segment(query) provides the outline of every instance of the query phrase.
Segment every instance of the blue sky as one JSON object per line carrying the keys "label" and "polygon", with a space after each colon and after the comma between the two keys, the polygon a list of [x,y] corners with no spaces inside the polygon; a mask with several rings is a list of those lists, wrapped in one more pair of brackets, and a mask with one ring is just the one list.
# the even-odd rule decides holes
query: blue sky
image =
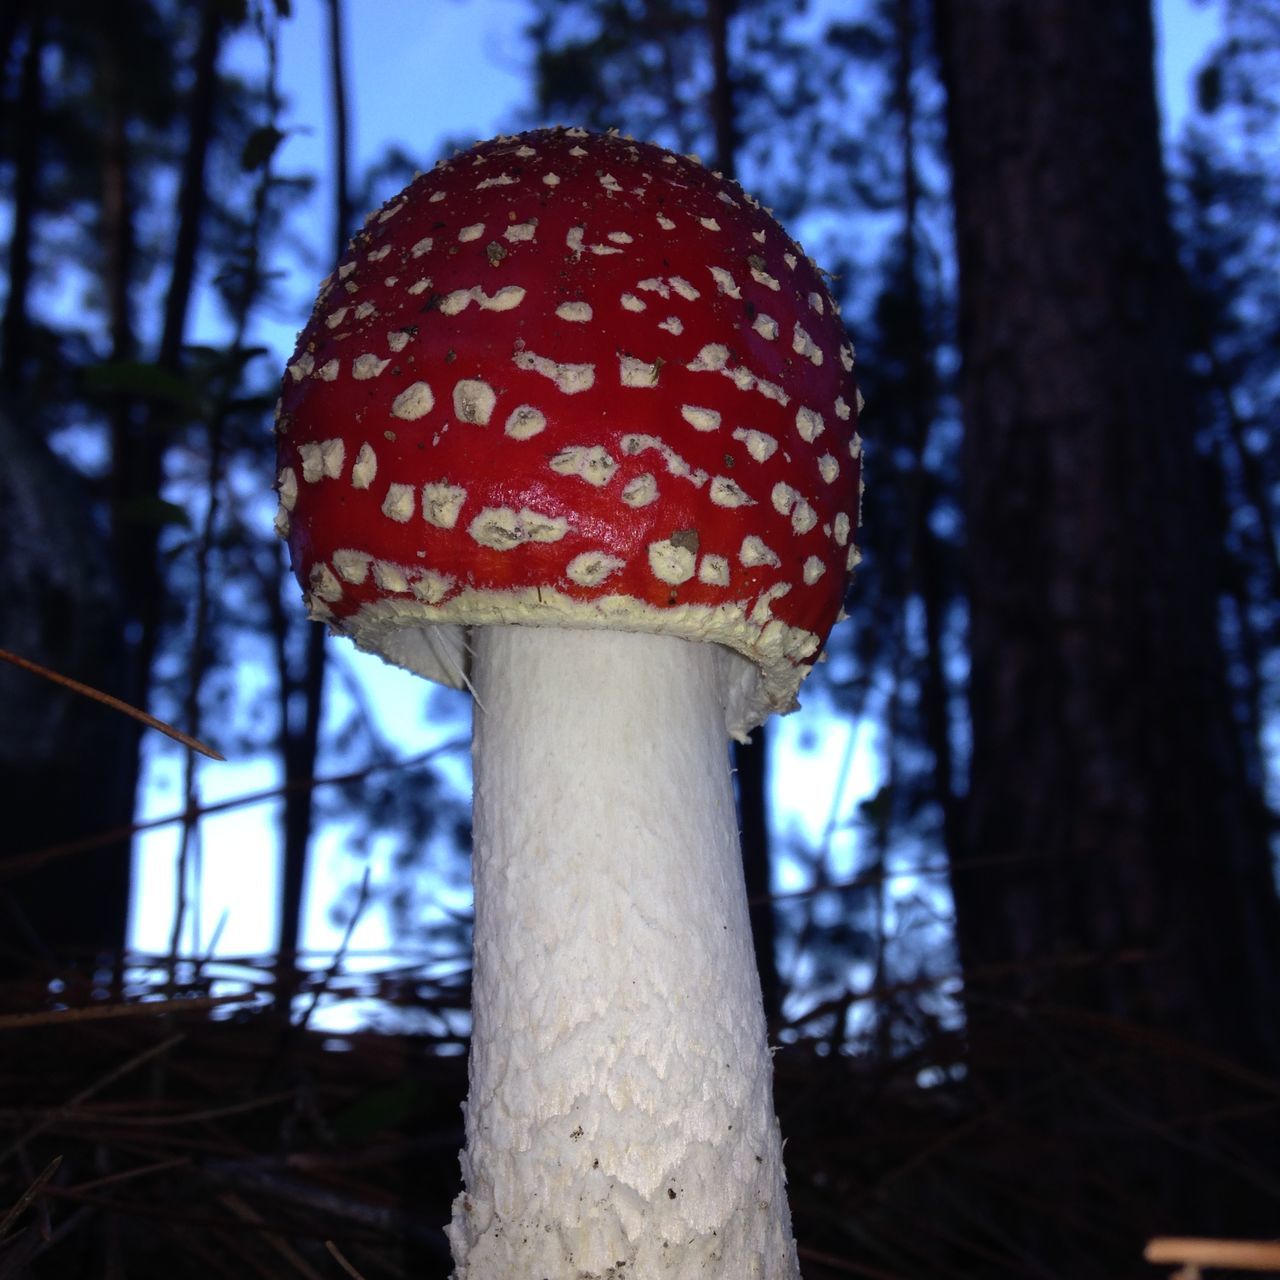
{"label": "blue sky", "polygon": [[[345,4],[353,171],[359,173],[392,142],[427,160],[446,138],[471,141],[513,126],[527,95],[524,0],[350,0]],[[203,872],[198,937],[186,940],[201,952],[217,931],[219,954],[258,954],[272,947],[277,815],[274,806],[263,805],[207,819],[202,825]],[[772,800],[781,825],[798,824],[815,844],[832,820],[846,820],[874,781],[870,741],[862,737],[851,757],[848,724],[823,716],[819,699],[812,706],[773,724]],[[295,16],[281,26],[280,68],[289,136],[278,156],[283,171],[324,172],[328,160],[327,11],[321,0],[294,0]],[[425,723],[423,683],[335,642],[332,657],[367,683],[384,729],[409,755],[466,731],[468,712],[461,698],[433,700],[444,716],[436,724]],[[1187,0],[1161,0],[1156,4],[1166,128],[1175,128],[1187,109],[1189,76],[1217,29],[1216,6]],[[132,945],[146,951],[167,951],[172,918],[176,827],[139,839],[133,925]],[[335,886],[359,874],[344,848],[344,829],[327,829],[313,847],[314,883],[304,941],[309,948],[329,949],[341,940],[326,911]],[[206,803],[269,787],[275,779],[269,762],[254,761],[200,766],[200,793]],[[316,283],[302,263],[293,263],[291,288],[297,305],[261,335],[284,357],[309,310]],[[153,741],[154,768],[143,800],[144,817],[161,816],[180,808],[173,755]],[[386,921],[376,910],[362,920],[352,946],[374,953],[388,945]],[[315,256],[329,240],[327,206],[322,197],[313,215],[295,222]],[[795,748],[799,738],[821,722],[824,750],[802,754]],[[259,64],[259,54],[246,37],[229,51],[250,70]],[[855,783],[839,792],[840,775],[852,758]],[[264,519],[268,524],[275,504],[264,492]],[[335,710],[341,711],[341,694],[331,680]],[[854,855],[846,840],[845,861]]]}

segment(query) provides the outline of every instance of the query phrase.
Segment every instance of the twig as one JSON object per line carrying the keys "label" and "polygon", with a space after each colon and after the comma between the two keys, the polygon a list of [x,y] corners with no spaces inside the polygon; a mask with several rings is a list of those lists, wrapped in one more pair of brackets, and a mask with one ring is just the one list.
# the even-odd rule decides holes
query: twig
{"label": "twig", "polygon": [[[295,1090],[282,1090],[244,1101],[220,1106],[180,1112],[163,1112],[159,1114],[128,1114],[112,1113],[105,1118],[90,1111],[81,1113],[68,1107],[62,1109],[67,1121],[89,1125],[94,1123],[107,1124],[116,1129],[145,1129],[150,1128],[169,1129],[179,1126],[203,1124],[230,1117],[244,1115],[294,1099]],[[0,1107],[0,1118],[8,1113]],[[87,1190],[84,1185],[76,1190]]]}
{"label": "twig", "polygon": [[1226,1268],[1243,1271],[1280,1272],[1280,1243],[1200,1238],[1156,1237],[1149,1241],[1144,1252],[1146,1261],[1159,1264],[1181,1264],[1191,1276],[1196,1276],[1202,1267]]}
{"label": "twig", "polygon": [[242,1160],[208,1159],[201,1164],[202,1171],[210,1178],[230,1185],[240,1192],[260,1191],[277,1201],[286,1201],[312,1213],[336,1217],[378,1233],[398,1235],[424,1245],[443,1258],[450,1257],[443,1229],[424,1225],[397,1208],[356,1198],[341,1191],[310,1183],[294,1175],[294,1163],[285,1169],[279,1161],[254,1157]]}
{"label": "twig", "polygon": [[12,1154],[41,1133],[53,1126],[64,1112],[79,1106],[97,1093],[130,1073],[150,1060],[167,1052],[185,1038],[182,1033],[177,1033],[154,1045],[150,1046],[102,1076],[77,1094],[61,1107],[54,1108],[20,1134],[7,1146],[0,1150],[0,1164],[4,1163]]}
{"label": "twig", "polygon": [[149,1017],[202,1010],[233,1003],[244,1003],[256,998],[251,994],[183,998],[158,1001],[142,1001],[125,1004],[111,1004],[24,1013],[0,1015],[0,1032],[28,1030],[35,1027],[126,1018]]}
{"label": "twig", "polygon": [[0,1241],[4,1240],[11,1226],[38,1196],[44,1186],[57,1171],[62,1161],[62,1156],[57,1156],[26,1188],[0,1222]]}
{"label": "twig", "polygon": [[311,1002],[297,1025],[297,1031],[306,1029],[323,993],[337,977],[344,962],[351,939],[368,902],[370,883],[370,869],[367,865],[364,870],[357,902],[347,923],[341,943],[334,954],[332,962],[324,979],[313,990]]}
{"label": "twig", "polygon": [[82,1207],[64,1219],[46,1238],[33,1231],[27,1233],[25,1238],[19,1238],[0,1260],[0,1280],[9,1280],[13,1277],[30,1275],[29,1264],[59,1244],[94,1218],[97,1211],[90,1207]]}
{"label": "twig", "polygon": [[460,749],[469,743],[470,738],[454,738],[411,758],[380,761],[361,769],[337,775],[291,779],[280,785],[218,801],[203,804],[191,811],[185,809],[162,816],[102,831],[94,835],[12,856],[7,855],[0,865],[0,883],[61,858],[95,849],[135,835],[159,829],[171,824],[267,802],[301,789],[343,784],[358,781],[378,771],[414,768],[440,755]]}
{"label": "twig", "polygon": [[900,1272],[892,1272],[857,1262],[799,1244],[797,1251],[801,1259],[834,1271],[861,1277],[865,1280],[905,1280]]}
{"label": "twig", "polygon": [[354,1280],[365,1280],[362,1275],[347,1259],[335,1243],[330,1240],[325,1240],[325,1247],[347,1274]]}
{"label": "twig", "polygon": [[4,649],[0,647],[0,659],[29,672],[43,677],[70,690],[103,704],[163,733],[184,746],[217,761],[225,761],[225,756],[191,736],[122,700]]}
{"label": "twig", "polygon": [[76,1195],[99,1190],[104,1187],[115,1186],[141,1178],[176,1169],[184,1169],[190,1167],[191,1159],[187,1155],[154,1162],[134,1168],[119,1171],[65,1188],[68,1193]]}
{"label": "twig", "polygon": [[220,1201],[241,1219],[263,1230],[265,1240],[300,1274],[308,1280],[323,1280],[319,1275],[278,1231],[270,1227],[261,1216],[237,1194],[233,1192],[226,1192],[219,1197]]}

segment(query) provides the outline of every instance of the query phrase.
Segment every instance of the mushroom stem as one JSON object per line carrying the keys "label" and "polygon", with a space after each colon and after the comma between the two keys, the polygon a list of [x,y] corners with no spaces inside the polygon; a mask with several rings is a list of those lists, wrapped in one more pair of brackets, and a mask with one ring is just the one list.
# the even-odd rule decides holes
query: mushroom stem
{"label": "mushroom stem", "polygon": [[794,1279],[798,1274],[771,1090],[771,1064],[749,929],[724,726],[724,701],[739,657],[719,646],[637,633],[494,626],[473,631],[476,922],[472,1039],[463,1180],[449,1232],[459,1280],[602,1275]]}

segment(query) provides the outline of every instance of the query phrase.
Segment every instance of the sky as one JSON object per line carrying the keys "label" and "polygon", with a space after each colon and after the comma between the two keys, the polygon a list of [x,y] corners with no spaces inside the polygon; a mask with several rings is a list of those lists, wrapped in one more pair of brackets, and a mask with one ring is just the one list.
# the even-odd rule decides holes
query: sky
{"label": "sky", "polygon": [[[511,128],[527,96],[524,0],[350,0],[344,5],[353,172],[362,172],[392,141],[427,162],[447,138],[467,142]],[[260,804],[203,821],[200,911],[189,949],[226,955],[261,954],[273,946],[277,809]],[[848,823],[856,805],[875,785],[873,743],[865,730],[853,741],[847,722],[824,715],[818,703],[771,724],[771,799],[780,829],[797,828],[814,845],[836,825]],[[277,157],[281,171],[324,172],[328,163],[327,8],[320,0],[293,0],[294,16],[281,25],[280,66],[288,136]],[[366,684],[382,726],[408,757],[468,730],[470,717],[460,694],[435,699],[436,723],[425,722],[422,682],[355,651],[345,642],[332,642],[331,658]],[[1217,31],[1216,6],[1192,0],[1157,0],[1156,9],[1165,128],[1174,132],[1188,108],[1190,75]],[[176,826],[138,838],[130,943],[143,952],[167,953],[175,898]],[[327,909],[337,886],[359,875],[340,827],[324,830],[312,847],[313,874],[303,946],[329,952],[343,940]],[[252,761],[200,766],[200,797],[205,804],[270,787],[277,780],[269,763]],[[174,755],[152,742],[142,818],[171,814],[181,806]],[[295,263],[296,315],[280,317],[262,336],[285,357],[310,308],[315,282]],[[349,944],[372,968],[383,962],[390,937],[385,917],[375,910],[364,916]],[[296,225],[308,228],[318,254],[330,235],[323,204],[310,219]],[[253,72],[261,56],[244,38],[227,53]],[[340,681],[329,680],[331,714],[343,710]],[[848,834],[838,857],[849,874],[855,852]],[[821,731],[821,751],[800,751],[801,740]],[[385,871],[385,851],[373,851],[374,871]],[[265,519],[275,511],[271,495],[264,493]],[[780,888],[793,887],[784,868]]]}

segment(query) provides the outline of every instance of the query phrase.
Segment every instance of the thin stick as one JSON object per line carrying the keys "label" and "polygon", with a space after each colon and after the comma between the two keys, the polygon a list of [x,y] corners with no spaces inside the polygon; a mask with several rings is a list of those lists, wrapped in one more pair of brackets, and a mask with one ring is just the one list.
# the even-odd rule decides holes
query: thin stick
{"label": "thin stick", "polygon": [[296,790],[354,782],[380,771],[415,767],[436,757],[468,746],[470,737],[451,739],[412,758],[383,761],[348,773],[321,777],[295,778],[267,789],[246,793],[220,801],[203,803],[191,813],[185,810],[115,828],[76,840],[6,857],[0,863],[0,883],[58,859],[89,851],[115,841],[184,821],[263,803]]}
{"label": "thin stick", "polygon": [[363,1276],[349,1261],[333,1241],[327,1240],[324,1245],[328,1251],[349,1276],[354,1280],[364,1280]]}
{"label": "thin stick", "polygon": [[225,761],[225,756],[194,738],[124,701],[4,649],[0,647],[0,659],[29,672],[43,677],[72,691],[99,702],[165,734],[182,745],[216,761]]}
{"label": "thin stick", "polygon": [[297,1025],[296,1030],[305,1030],[318,1005],[320,998],[338,975],[343,964],[353,934],[368,902],[371,871],[367,865],[364,871],[356,905],[347,923],[341,943],[335,953],[327,974],[322,982],[314,988],[310,1004]]}
{"label": "thin stick", "polygon": [[177,1168],[187,1168],[193,1163],[190,1156],[182,1156],[154,1162],[135,1168],[122,1170],[64,1189],[71,1195],[77,1195],[92,1191],[96,1191],[106,1186],[113,1186]]}
{"label": "thin stick", "polygon": [[297,1272],[308,1280],[322,1280],[318,1273],[310,1266],[286,1239],[236,1193],[227,1191],[219,1197],[220,1201],[241,1219],[264,1231],[264,1238]]}
{"label": "thin stick", "polygon": [[0,1032],[29,1030],[36,1027],[129,1018],[151,1017],[209,1009],[229,1004],[249,1002],[255,998],[252,993],[217,996],[178,998],[160,1001],[140,1001],[122,1004],[107,1004],[0,1015]]}
{"label": "thin stick", "polygon": [[62,1156],[58,1155],[19,1197],[0,1222],[0,1241],[8,1235],[11,1224],[15,1222],[30,1204],[37,1199],[45,1185],[57,1171],[62,1161]]}
{"label": "thin stick", "polygon": [[143,1065],[148,1061],[168,1051],[184,1039],[183,1033],[177,1033],[145,1049],[91,1083],[61,1106],[52,1108],[40,1119],[29,1126],[0,1151],[0,1164],[4,1163],[14,1152],[53,1126],[64,1112],[73,1110],[97,1093]]}
{"label": "thin stick", "polygon": [[1149,1241],[1144,1252],[1145,1260],[1154,1263],[1180,1264],[1197,1267],[1218,1267],[1245,1271],[1280,1272],[1280,1243],[1274,1242],[1229,1240],[1202,1238],[1157,1237]]}

